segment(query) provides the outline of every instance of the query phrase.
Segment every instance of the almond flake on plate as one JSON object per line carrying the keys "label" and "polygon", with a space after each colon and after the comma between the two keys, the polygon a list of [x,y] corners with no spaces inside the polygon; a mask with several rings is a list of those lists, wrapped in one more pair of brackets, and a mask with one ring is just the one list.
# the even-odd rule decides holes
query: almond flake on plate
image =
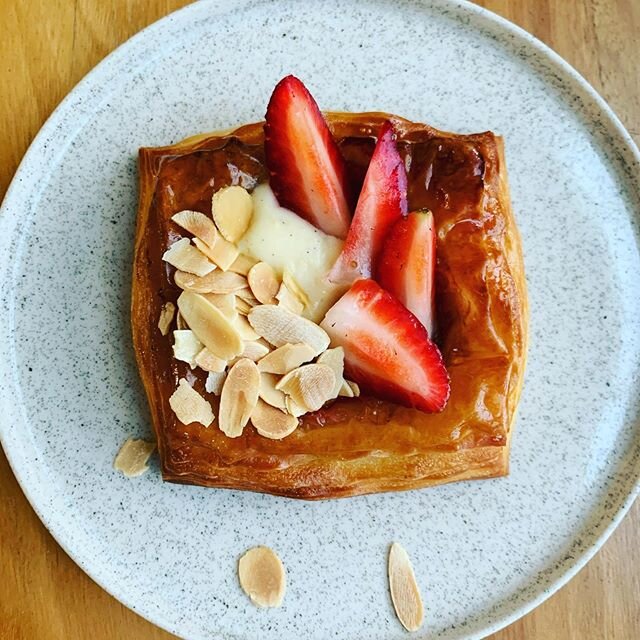
{"label": "almond flake on plate", "polygon": [[209,261],[207,257],[195,247],[191,245],[189,238],[182,238],[176,242],[163,254],[162,259],[183,272],[200,277],[206,276],[216,269],[216,265]]}
{"label": "almond flake on plate", "polygon": [[257,262],[259,261],[245,254],[240,254],[235,260],[228,270],[242,275],[247,276],[250,270]]}
{"label": "almond flake on plate", "polygon": [[255,362],[260,360],[270,352],[270,348],[264,340],[260,339],[257,340],[245,341],[245,345],[241,357],[247,358]]}
{"label": "almond flake on plate", "polygon": [[205,389],[208,393],[212,393],[216,396],[220,396],[224,382],[226,378],[226,372],[209,372],[207,378],[205,382]]}
{"label": "almond flake on plate", "polygon": [[330,399],[335,383],[335,376],[331,367],[323,364],[306,364],[290,372],[281,379],[275,387],[288,395],[298,405],[304,408],[309,412],[318,410]]}
{"label": "almond flake on plate", "polygon": [[290,435],[298,426],[298,419],[295,417],[259,399],[258,402],[251,415],[251,421],[256,430],[261,436],[278,440]]}
{"label": "almond flake on plate", "polygon": [[165,302],[162,306],[158,322],[158,327],[162,335],[165,336],[168,334],[170,326],[174,318],[176,309],[175,305],[171,302]]}
{"label": "almond flake on plate", "polygon": [[175,330],[173,333],[174,338],[173,351],[174,358],[188,363],[192,369],[197,366],[196,357],[200,352],[204,346],[191,330]]}
{"label": "almond flake on plate", "polygon": [[286,588],[286,576],[283,564],[275,552],[266,546],[259,546],[250,549],[240,558],[238,566],[238,574],[241,587],[254,604],[260,607],[279,607],[282,603]]}
{"label": "almond flake on plate", "polygon": [[277,301],[278,306],[281,306],[290,311],[298,315],[302,313],[304,309],[304,303],[292,293],[290,289],[283,283],[282,283],[275,297]]}
{"label": "almond flake on plate", "polygon": [[388,566],[388,574],[391,597],[396,614],[399,620],[408,631],[416,631],[422,625],[424,612],[420,593],[408,554],[400,544],[394,542],[390,547]]}
{"label": "almond flake on plate", "polygon": [[328,366],[333,370],[335,377],[335,384],[331,395],[331,399],[337,398],[343,386],[344,380],[344,350],[341,346],[336,348],[326,349],[317,359],[317,364],[324,364]]}
{"label": "almond flake on plate", "polygon": [[215,355],[205,347],[195,356],[195,365],[206,371],[215,373],[224,372],[227,365],[227,361],[220,358]]}
{"label": "almond flake on plate", "polygon": [[260,384],[260,374],[255,363],[247,359],[241,359],[233,365],[228,373],[222,388],[219,411],[219,427],[227,436],[232,438],[240,436],[250,417],[257,403]]}
{"label": "almond flake on plate", "polygon": [[135,439],[129,438],[123,444],[115,457],[113,465],[114,469],[121,471],[126,477],[139,477],[148,470],[147,463],[156,446],[156,442],[150,442],[140,439]]}
{"label": "almond flake on plate", "polygon": [[217,235],[217,231],[212,219],[200,212],[189,210],[183,210],[173,215],[171,219],[182,228],[191,233],[198,239],[206,245],[212,245],[215,241]]}
{"label": "almond flake on plate", "polygon": [[235,245],[225,240],[216,230],[216,237],[213,244],[208,244],[202,241],[198,238],[194,238],[194,243],[197,248],[212,261],[223,271],[228,271],[230,267],[234,262],[240,252]]}
{"label": "almond flake on plate", "polygon": [[312,347],[317,355],[328,348],[330,341],[326,332],[316,324],[291,312],[281,306],[269,305],[261,305],[253,308],[249,313],[247,317],[253,328],[270,343],[276,347],[286,344],[304,343]]}
{"label": "almond flake on plate", "polygon": [[178,299],[178,307],[191,329],[202,343],[215,355],[224,360],[230,360],[242,352],[244,345],[239,333],[229,321],[214,305],[201,295],[188,291],[183,291]]}
{"label": "almond flake on plate", "polygon": [[315,357],[316,353],[315,349],[307,344],[301,343],[296,344],[286,344],[277,348],[263,357],[258,363],[258,367],[261,372],[271,373],[284,375],[303,364],[309,362]]}
{"label": "almond flake on plate", "polygon": [[263,304],[277,304],[275,297],[280,287],[280,283],[275,271],[270,265],[265,262],[259,262],[251,268],[247,276],[249,286],[256,299]]}
{"label": "almond flake on plate", "polygon": [[262,372],[260,378],[260,387],[259,394],[260,398],[270,405],[279,409],[286,410],[286,397],[284,393],[275,387],[281,377],[274,374]]}
{"label": "almond flake on plate", "polygon": [[239,186],[229,186],[221,189],[213,194],[212,201],[212,215],[218,229],[224,238],[230,242],[235,243],[244,235],[250,223],[253,213],[253,201],[247,190]]}
{"label": "almond flake on plate", "polygon": [[174,278],[175,282],[181,289],[191,291],[202,294],[207,293],[223,294],[232,293],[248,287],[246,278],[238,274],[231,272],[225,272],[216,270],[202,277],[196,277],[192,274],[181,271],[176,272]]}
{"label": "almond flake on plate", "polygon": [[210,403],[200,395],[197,391],[193,389],[185,378],[181,378],[177,388],[169,399],[169,403],[176,416],[180,422],[186,425],[197,422],[208,428],[215,418]]}

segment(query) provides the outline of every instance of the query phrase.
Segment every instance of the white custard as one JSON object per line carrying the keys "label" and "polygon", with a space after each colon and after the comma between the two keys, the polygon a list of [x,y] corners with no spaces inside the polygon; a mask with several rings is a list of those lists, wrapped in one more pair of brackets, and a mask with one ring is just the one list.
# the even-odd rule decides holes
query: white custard
{"label": "white custard", "polygon": [[345,286],[335,285],[327,281],[327,273],[333,265],[342,249],[343,241],[321,231],[291,211],[280,206],[268,184],[260,184],[252,193],[254,207],[252,220],[245,234],[238,242],[239,251],[269,264],[282,276],[284,269],[288,271],[308,296],[310,302],[303,311],[303,315],[315,322],[320,322],[326,312],[346,290]]}

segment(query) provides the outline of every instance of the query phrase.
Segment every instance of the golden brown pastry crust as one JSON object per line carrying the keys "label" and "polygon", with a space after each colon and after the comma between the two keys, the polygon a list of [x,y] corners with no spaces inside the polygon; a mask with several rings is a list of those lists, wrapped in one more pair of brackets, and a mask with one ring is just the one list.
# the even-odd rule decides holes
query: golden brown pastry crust
{"label": "golden brown pastry crust", "polygon": [[397,127],[399,148],[409,168],[409,209],[428,207],[434,212],[437,231],[437,300],[438,342],[451,377],[452,394],[446,409],[438,414],[426,414],[370,398],[345,399],[306,417],[296,432],[279,442],[263,438],[249,425],[240,438],[229,439],[216,428],[179,424],[167,402],[180,377],[186,377],[198,391],[204,392],[204,373],[171,358],[171,338],[162,336],[156,326],[163,302],[175,301],[179,292],[172,279],[173,269],[161,260],[162,252],[182,233],[170,220],[171,214],[186,208],[209,213],[212,191],[239,180],[249,186],[268,179],[263,162],[262,123],[243,126],[231,132],[197,136],[168,147],[140,149],[140,195],[135,247],[132,298],[132,323],[135,354],[148,398],[165,480],[209,486],[258,491],[297,498],[316,499],[416,488],[458,480],[507,475],[511,431],[523,380],[527,342],[527,303],[520,237],[511,211],[502,139],[491,133],[458,136],[382,113],[353,114],[329,113],[327,119],[346,159],[356,189],[364,176],[379,125],[390,116]]}

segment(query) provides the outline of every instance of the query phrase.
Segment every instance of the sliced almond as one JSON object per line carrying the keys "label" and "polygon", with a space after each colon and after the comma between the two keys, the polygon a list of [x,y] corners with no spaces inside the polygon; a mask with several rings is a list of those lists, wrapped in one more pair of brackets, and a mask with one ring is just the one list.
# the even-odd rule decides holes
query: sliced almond
{"label": "sliced almond", "polygon": [[222,388],[219,412],[219,428],[229,437],[234,438],[240,436],[252,413],[257,403],[260,384],[260,374],[255,363],[247,359],[241,359],[231,367]]}
{"label": "sliced almond", "polygon": [[212,245],[215,241],[217,235],[217,230],[212,219],[200,212],[188,210],[184,210],[179,212],[172,216],[172,220],[181,227],[194,235],[198,239],[206,245]]}
{"label": "sliced almond", "polygon": [[259,305],[260,303],[256,297],[253,294],[250,288],[247,285],[247,287],[239,290],[235,292],[236,296],[246,302],[252,307]]}
{"label": "sliced almond", "polygon": [[261,339],[256,340],[245,341],[245,346],[241,356],[249,359],[255,362],[257,362],[266,356],[270,351],[270,347]]}
{"label": "sliced almond", "polygon": [[350,385],[348,381],[343,380],[341,386],[338,396],[343,397],[351,398],[355,397],[354,390]]}
{"label": "sliced almond", "polygon": [[268,404],[274,407],[282,410],[286,410],[286,398],[285,393],[276,388],[276,384],[280,381],[280,376],[268,373],[261,373],[260,380],[260,387],[259,394],[260,398]]}
{"label": "sliced almond", "polygon": [[169,403],[176,416],[180,422],[186,425],[193,423],[199,423],[206,427],[212,423],[215,417],[210,403],[191,387],[185,378],[180,378],[178,387],[169,398]]}
{"label": "sliced almond", "polygon": [[202,295],[221,311],[231,322],[234,322],[237,316],[236,303],[236,296],[232,293],[224,294],[208,293]]}
{"label": "sliced almond", "polygon": [[198,277],[183,271],[176,271],[174,278],[175,282],[181,289],[191,291],[202,294],[207,293],[223,294],[232,293],[247,287],[247,281],[243,276],[230,272],[215,271],[210,273],[203,277]]}
{"label": "sliced almond", "polygon": [[257,333],[249,322],[246,316],[241,315],[237,315],[237,316],[233,323],[234,328],[236,329],[243,340],[248,341],[258,340],[262,337]]}
{"label": "sliced almond", "polygon": [[294,402],[309,411],[315,411],[321,408],[331,397],[335,383],[335,376],[331,367],[323,364],[308,364],[295,369],[284,376],[275,387],[292,398]]}
{"label": "sliced almond", "polygon": [[359,397],[360,395],[360,389],[358,384],[352,381],[347,380],[346,383],[349,387],[353,393],[353,397]]}
{"label": "sliced almond", "polygon": [[296,344],[286,344],[274,350],[270,353],[262,358],[258,363],[258,367],[261,372],[265,372],[284,375],[303,364],[309,362],[315,357],[316,353],[315,349],[308,345],[303,343]]}
{"label": "sliced almond", "polygon": [[285,394],[285,408],[288,413],[293,416],[297,418],[304,415],[308,412],[306,408],[298,404],[289,396]]}
{"label": "sliced almond", "polygon": [[278,292],[276,295],[277,304],[298,315],[302,313],[304,309],[304,303],[295,296],[293,292],[283,283],[282,283]]}
{"label": "sliced almond", "polygon": [[277,348],[286,344],[304,343],[312,347],[317,355],[328,348],[330,340],[326,332],[316,324],[291,312],[281,306],[269,305],[259,305],[250,311],[247,317],[255,331]]}
{"label": "sliced almond", "polygon": [[259,399],[258,402],[251,415],[251,422],[259,434],[268,438],[278,440],[290,435],[298,426],[298,419],[295,417],[279,409],[274,407]]}
{"label": "sliced almond", "polygon": [[310,304],[310,300],[308,296],[288,270],[284,268],[283,274],[282,281],[293,294],[305,307]]}
{"label": "sliced almond", "polygon": [[224,360],[229,360],[242,352],[244,345],[239,333],[229,321],[214,305],[201,295],[188,291],[183,291],[178,299],[178,307],[189,326],[203,344],[215,355]]}
{"label": "sliced almond", "polygon": [[196,358],[198,354],[204,346],[191,330],[175,330],[173,333],[174,338],[173,351],[174,358],[188,363],[192,369],[196,367]]}
{"label": "sliced almond", "polygon": [[273,550],[264,546],[259,546],[248,550],[239,560],[238,569],[239,582],[243,590],[255,605],[262,607],[279,607],[282,603],[286,588],[286,575],[282,562]]}
{"label": "sliced almond", "polygon": [[205,382],[205,390],[209,393],[219,396],[221,393],[224,382],[226,378],[226,372],[209,372],[207,378]]}
{"label": "sliced almond", "polygon": [[263,304],[277,304],[275,297],[280,287],[280,282],[274,269],[268,264],[264,262],[259,262],[251,268],[247,276],[249,286],[256,299]]}
{"label": "sliced almond", "polygon": [[236,308],[237,312],[241,314],[246,316],[254,305],[249,304],[247,301],[240,297],[236,296]]}
{"label": "sliced almond", "polygon": [[245,254],[240,254],[229,268],[229,270],[242,275],[246,276],[251,268],[259,261]]}
{"label": "sliced almond", "polygon": [[181,271],[201,277],[210,273],[216,269],[216,265],[209,261],[207,257],[189,242],[191,241],[187,238],[182,238],[176,242],[163,254],[162,259]]}
{"label": "sliced almond", "polygon": [[178,330],[182,330],[189,329],[189,328],[181,313],[178,311],[176,315],[176,327]]}
{"label": "sliced almond", "polygon": [[114,460],[113,467],[128,477],[139,477],[149,469],[147,463],[156,446],[156,442],[150,442],[140,439],[134,439],[128,438],[120,449]]}
{"label": "sliced almond", "polygon": [[195,365],[208,372],[213,372],[217,373],[226,371],[227,361],[218,357],[206,348],[203,348],[195,357]]}
{"label": "sliced almond", "polygon": [[341,346],[336,348],[328,349],[321,354],[317,359],[317,364],[324,364],[328,366],[333,370],[335,378],[335,383],[331,395],[331,399],[337,398],[344,383],[344,350]]}
{"label": "sliced almond", "polygon": [[424,612],[420,593],[409,557],[404,548],[398,543],[393,542],[390,549],[388,565],[388,574],[391,597],[397,617],[404,627],[409,631],[416,631],[422,625]]}
{"label": "sliced almond", "polygon": [[239,254],[239,251],[235,245],[227,241],[216,231],[216,237],[212,246],[195,237],[193,241],[196,247],[222,270],[227,272]]}
{"label": "sliced almond", "polygon": [[165,302],[162,306],[158,322],[158,327],[162,335],[165,336],[168,334],[170,326],[173,320],[175,313],[176,309],[175,305],[171,302]]}
{"label": "sliced almond", "polygon": [[239,186],[227,186],[214,193],[212,200],[212,215],[218,229],[224,238],[230,242],[235,243],[244,235],[250,223],[253,212],[253,201],[247,190]]}

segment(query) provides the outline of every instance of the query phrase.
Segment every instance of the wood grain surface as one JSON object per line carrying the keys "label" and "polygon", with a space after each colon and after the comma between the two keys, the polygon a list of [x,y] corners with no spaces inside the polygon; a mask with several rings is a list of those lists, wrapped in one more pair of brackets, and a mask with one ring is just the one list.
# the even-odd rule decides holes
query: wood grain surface
{"label": "wood grain surface", "polygon": [[[0,170],[0,197],[3,196],[26,148],[55,106],[88,71],[117,46],[146,25],[187,3],[183,0],[0,0]],[[30,507],[11,472],[4,455],[0,454],[0,640],[116,639],[159,640],[174,637],[132,613],[90,580],[57,545]],[[515,22],[551,46],[581,72],[609,102],[638,143],[640,139],[640,0],[485,0],[478,3]],[[640,502],[636,504],[598,555],[563,589],[530,614],[493,636],[493,640],[559,640],[576,639],[637,640],[640,636]]]}

